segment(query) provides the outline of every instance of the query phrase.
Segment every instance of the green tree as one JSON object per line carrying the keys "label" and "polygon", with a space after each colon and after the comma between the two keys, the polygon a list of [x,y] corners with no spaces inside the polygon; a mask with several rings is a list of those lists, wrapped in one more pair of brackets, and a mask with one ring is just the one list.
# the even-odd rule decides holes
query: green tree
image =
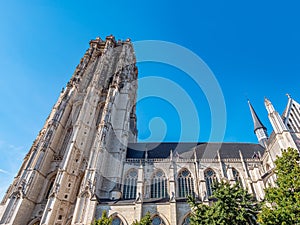
{"label": "green tree", "polygon": [[210,207],[206,205],[201,202],[196,202],[194,198],[189,197],[188,201],[192,209],[192,213],[190,219],[191,225],[229,225],[227,224],[236,225],[246,225],[257,224],[256,221],[257,216],[260,206],[258,202],[245,190],[238,184],[231,185],[228,183],[223,181],[215,184],[213,188],[213,194],[210,200],[214,200]]}
{"label": "green tree", "polygon": [[132,225],[151,225],[152,223],[150,213],[148,212],[142,219],[141,217],[141,221],[138,222],[138,221],[133,222]]}
{"label": "green tree", "polygon": [[288,150],[283,150],[282,155],[275,160],[275,167],[274,172],[277,178],[275,187],[271,187],[266,189],[266,193],[264,203],[258,220],[261,225],[271,225],[275,224],[290,225],[300,224],[300,169],[299,162],[300,158],[297,150],[290,148],[286,149]]}
{"label": "green tree", "polygon": [[97,220],[96,220],[91,224],[94,225],[111,225],[112,223],[113,218],[109,218],[107,217],[107,213],[108,212],[104,211],[103,210],[101,218]]}

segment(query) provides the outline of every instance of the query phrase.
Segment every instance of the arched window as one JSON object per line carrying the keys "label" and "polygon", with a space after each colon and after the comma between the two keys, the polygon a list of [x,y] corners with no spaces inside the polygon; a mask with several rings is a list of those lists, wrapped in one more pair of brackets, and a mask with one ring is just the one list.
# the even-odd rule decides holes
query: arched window
{"label": "arched window", "polygon": [[167,197],[167,180],[163,171],[159,170],[153,175],[151,182],[151,198],[163,198]]}
{"label": "arched window", "polygon": [[137,176],[138,174],[136,170],[130,170],[127,174],[124,181],[123,194],[123,198],[126,199],[135,199],[136,197],[137,180]]}
{"label": "arched window", "polygon": [[112,225],[123,225],[123,223],[119,217],[115,216],[114,216],[112,221]]}
{"label": "arched window", "polygon": [[152,219],[152,224],[155,225],[165,225],[165,223],[162,218],[157,215],[155,215]]}
{"label": "arched window", "polygon": [[45,198],[46,199],[48,199],[54,185],[55,180],[56,176],[55,174],[49,181],[49,183]]}
{"label": "arched window", "polygon": [[236,183],[239,183],[242,187],[242,182],[239,172],[234,168],[232,168],[233,177]]}
{"label": "arched window", "polygon": [[29,225],[39,225],[40,224],[40,220],[36,218],[34,219],[27,224]]}
{"label": "arched window", "polygon": [[182,224],[183,225],[190,225],[190,215],[186,216]]}
{"label": "arched window", "polygon": [[212,195],[212,190],[213,184],[217,179],[216,180],[216,175],[214,171],[211,169],[209,169],[205,171],[204,174],[206,184],[207,194],[208,197]]}
{"label": "arched window", "polygon": [[70,140],[73,129],[71,126],[70,129],[69,127],[66,133],[61,147],[59,155],[63,157],[65,153],[67,147]]}
{"label": "arched window", "polygon": [[185,169],[181,171],[178,176],[178,185],[179,197],[186,197],[190,195],[193,196],[194,194],[194,186],[193,179],[190,172],[186,169]]}

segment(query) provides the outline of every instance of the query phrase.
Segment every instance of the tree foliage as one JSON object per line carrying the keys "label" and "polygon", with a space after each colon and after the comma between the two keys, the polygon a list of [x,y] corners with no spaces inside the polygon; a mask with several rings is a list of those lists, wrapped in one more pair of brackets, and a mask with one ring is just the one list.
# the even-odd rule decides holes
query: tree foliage
{"label": "tree foliage", "polygon": [[262,211],[259,216],[259,221],[261,225],[273,225],[278,224],[289,225],[300,224],[300,170],[299,161],[300,159],[298,151],[289,147],[288,149],[282,152],[282,156],[275,160],[275,168],[274,172],[277,178],[275,187],[271,187],[266,189],[265,201],[263,205]]}
{"label": "tree foliage", "polygon": [[229,225],[227,224],[236,225],[246,225],[257,224],[256,219],[260,206],[258,202],[245,190],[241,187],[239,183],[232,185],[223,181],[219,183],[216,183],[213,188],[213,195],[210,199],[215,201],[209,207],[201,202],[196,202],[194,198],[189,197],[188,201],[192,209],[192,213],[190,219],[191,225]]}
{"label": "tree foliage", "polygon": [[152,223],[150,213],[148,212],[140,221],[136,221],[131,224],[133,225],[151,225]]}
{"label": "tree foliage", "polygon": [[96,220],[91,224],[94,225],[111,225],[112,223],[113,218],[110,217],[110,218],[107,217],[107,213],[108,212],[104,211],[103,210],[101,218],[97,220]]}

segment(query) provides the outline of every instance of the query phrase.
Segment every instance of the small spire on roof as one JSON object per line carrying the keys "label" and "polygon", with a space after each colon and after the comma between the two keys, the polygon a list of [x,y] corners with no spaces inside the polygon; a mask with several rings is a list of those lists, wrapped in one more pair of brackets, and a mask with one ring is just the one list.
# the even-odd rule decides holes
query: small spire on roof
{"label": "small spire on roof", "polygon": [[263,128],[265,130],[267,130],[265,126],[262,123],[256,113],[250,101],[248,99],[248,102],[250,110],[254,125],[254,134],[256,130]]}
{"label": "small spire on roof", "polygon": [[146,146],[145,151],[145,160],[149,159],[148,158],[148,148]]}
{"label": "small spire on roof", "polygon": [[171,148],[170,153],[170,159],[172,162],[173,158],[173,150]]}

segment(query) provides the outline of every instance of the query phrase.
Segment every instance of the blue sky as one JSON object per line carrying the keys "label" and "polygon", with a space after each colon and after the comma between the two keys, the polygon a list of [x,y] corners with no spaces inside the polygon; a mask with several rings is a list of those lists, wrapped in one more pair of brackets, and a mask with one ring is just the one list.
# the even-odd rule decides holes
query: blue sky
{"label": "blue sky", "polygon": [[[103,38],[113,33],[117,39],[125,39],[129,36],[133,41],[148,40],[161,40],[175,43],[188,49],[198,55],[209,67],[218,81],[225,99],[227,118],[227,126],[224,142],[257,142],[253,132],[253,127],[246,100],[250,99],[265,125],[272,131],[263,102],[265,96],[269,98],[280,113],[284,110],[287,100],[286,93],[290,93],[295,100],[300,100],[299,87],[300,75],[300,31],[299,27],[300,19],[299,9],[300,5],[297,1],[176,1],[75,1],[41,0],[17,1],[12,0],[0,2],[0,65],[1,69],[0,92],[0,195],[1,197],[20,166],[22,160],[42,126],[58,96],[61,89],[67,83],[80,59],[88,47],[88,41],[98,36]],[[178,141],[181,132],[180,119],[176,104],[182,104],[179,98],[173,105],[160,98],[146,98],[138,103],[138,119],[139,137],[142,141],[159,139],[162,123],[167,129],[164,141]],[[211,122],[209,105],[204,93],[187,74],[173,66],[151,62],[138,64],[140,78],[151,76],[161,76],[178,84],[190,97],[196,107],[201,127],[198,141],[205,141],[209,139]],[[195,117],[185,122],[190,126],[180,141],[189,141],[196,129],[194,125]],[[140,85],[139,93],[148,88],[147,85]],[[164,122],[155,119],[148,129],[149,121],[154,118],[161,118]]]}

